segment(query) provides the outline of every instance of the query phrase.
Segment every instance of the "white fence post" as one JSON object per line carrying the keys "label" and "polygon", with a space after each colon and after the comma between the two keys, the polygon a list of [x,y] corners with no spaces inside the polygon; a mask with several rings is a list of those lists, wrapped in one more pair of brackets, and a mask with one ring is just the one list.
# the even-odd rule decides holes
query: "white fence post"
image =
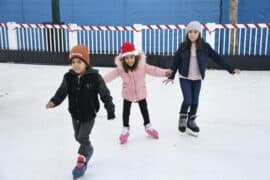
{"label": "white fence post", "polygon": [[77,31],[80,30],[79,26],[76,24],[70,24],[68,25],[69,27],[69,49],[70,51],[72,47],[78,44],[78,38]]}
{"label": "white fence post", "polygon": [[16,22],[7,22],[8,34],[8,39],[9,49],[12,50],[18,50],[17,36],[16,29],[19,26],[17,26]]}
{"label": "white fence post", "polygon": [[214,50],[215,48],[215,37],[216,23],[208,23],[206,24],[205,24],[208,30],[207,32],[206,30],[206,43],[207,41]]}
{"label": "white fence post", "polygon": [[134,24],[133,26],[136,30],[137,31],[133,31],[134,40],[133,44],[134,42],[135,47],[138,51],[142,51],[142,33],[143,25],[141,24]]}

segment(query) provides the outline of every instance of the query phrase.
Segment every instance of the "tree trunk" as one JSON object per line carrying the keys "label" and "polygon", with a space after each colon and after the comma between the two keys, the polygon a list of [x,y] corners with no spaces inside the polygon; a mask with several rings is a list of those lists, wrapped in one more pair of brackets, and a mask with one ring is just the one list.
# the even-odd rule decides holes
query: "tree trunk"
{"label": "tree trunk", "polygon": [[52,23],[55,24],[60,24],[61,21],[60,16],[60,9],[59,0],[51,0],[52,16]]}
{"label": "tree trunk", "polygon": [[[239,0],[230,0],[229,7],[229,20],[231,24],[239,22],[238,21],[238,8]],[[230,52],[228,52],[232,55],[233,54],[238,54],[238,46],[239,48],[238,40],[237,29],[232,29],[230,32],[231,41],[230,42]]]}

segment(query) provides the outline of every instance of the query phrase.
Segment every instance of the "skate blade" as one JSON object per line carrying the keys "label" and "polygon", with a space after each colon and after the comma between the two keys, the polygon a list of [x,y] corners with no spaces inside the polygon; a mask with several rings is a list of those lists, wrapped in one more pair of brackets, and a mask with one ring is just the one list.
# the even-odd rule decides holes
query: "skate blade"
{"label": "skate blade", "polygon": [[84,175],[77,177],[73,177],[73,180],[82,180]]}
{"label": "skate blade", "polygon": [[87,169],[88,168],[86,168],[83,173],[84,174],[76,175],[78,174],[74,175],[73,173],[73,180],[79,180],[83,178],[86,173]]}
{"label": "skate blade", "polygon": [[186,134],[194,137],[198,137],[198,135],[199,133],[194,132],[188,128],[186,130]]}

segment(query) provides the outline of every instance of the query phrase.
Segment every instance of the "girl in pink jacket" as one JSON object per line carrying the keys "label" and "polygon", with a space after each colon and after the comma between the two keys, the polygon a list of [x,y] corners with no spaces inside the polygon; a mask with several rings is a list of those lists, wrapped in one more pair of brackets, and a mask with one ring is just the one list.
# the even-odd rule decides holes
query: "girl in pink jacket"
{"label": "girl in pink jacket", "polygon": [[170,77],[171,71],[152,66],[146,63],[146,55],[142,52],[139,53],[135,48],[133,44],[129,43],[124,43],[121,48],[121,52],[115,59],[115,63],[117,67],[106,75],[104,77],[105,82],[108,83],[120,76],[122,80],[122,87],[123,107],[123,129],[119,137],[121,145],[127,142],[129,135],[129,120],[130,110],[132,102],[138,103],[143,117],[145,130],[147,134],[156,139],[160,138],[159,137],[158,132],[152,127],[150,122],[146,98],[147,94],[146,89],[145,78],[146,74],[159,77]]}

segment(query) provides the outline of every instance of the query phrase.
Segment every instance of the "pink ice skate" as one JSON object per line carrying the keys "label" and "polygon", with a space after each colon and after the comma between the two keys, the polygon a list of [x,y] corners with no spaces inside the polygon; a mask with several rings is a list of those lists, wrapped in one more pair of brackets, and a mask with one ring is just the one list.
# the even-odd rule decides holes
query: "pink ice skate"
{"label": "pink ice skate", "polygon": [[145,130],[149,136],[150,135],[152,138],[156,139],[159,139],[159,135],[157,131],[158,130],[156,130],[152,127],[150,123],[146,125],[145,126]]}
{"label": "pink ice skate", "polygon": [[129,128],[127,127],[123,127],[123,129],[121,133],[119,138],[120,142],[120,144],[123,144],[127,142],[129,135]]}

